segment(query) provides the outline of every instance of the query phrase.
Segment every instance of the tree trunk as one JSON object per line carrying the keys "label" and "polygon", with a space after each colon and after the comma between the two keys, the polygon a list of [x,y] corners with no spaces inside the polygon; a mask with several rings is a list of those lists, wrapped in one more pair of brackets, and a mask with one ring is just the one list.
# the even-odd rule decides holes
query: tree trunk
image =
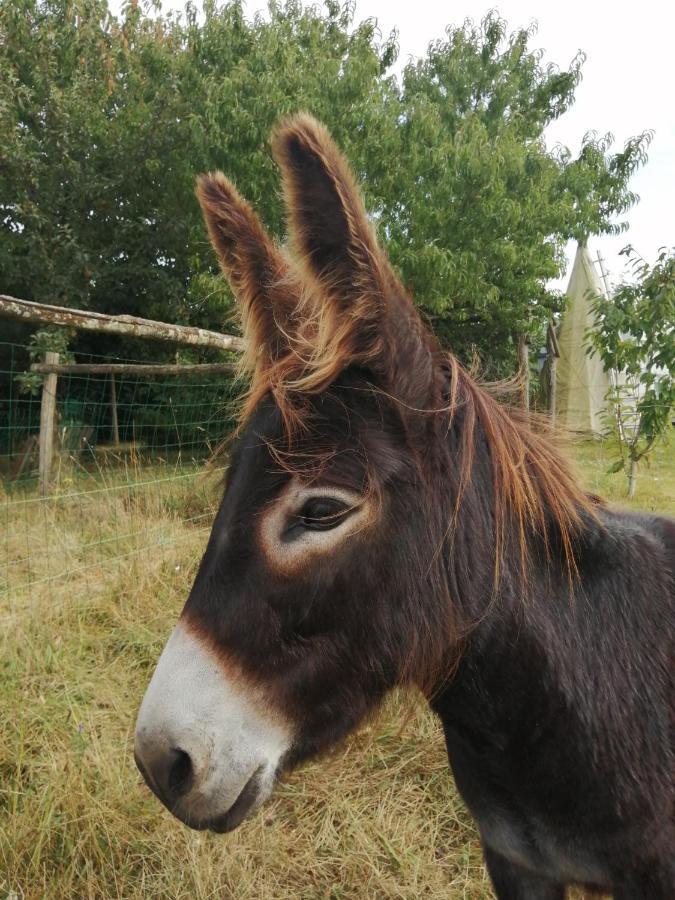
{"label": "tree trunk", "polygon": [[638,464],[636,460],[632,459],[631,458],[630,463],[628,479],[628,491],[627,496],[632,499],[635,494],[638,469]]}

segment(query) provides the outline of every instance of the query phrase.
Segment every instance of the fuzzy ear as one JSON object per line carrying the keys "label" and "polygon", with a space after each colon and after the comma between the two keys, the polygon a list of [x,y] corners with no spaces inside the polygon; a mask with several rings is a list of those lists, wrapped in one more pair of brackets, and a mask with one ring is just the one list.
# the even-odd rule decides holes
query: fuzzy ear
{"label": "fuzzy ear", "polygon": [[[434,338],[424,327],[414,306],[379,246],[348,164],[325,128],[309,115],[301,114],[282,123],[273,135],[273,152],[282,172],[292,248],[303,269],[318,286],[322,304],[330,310],[325,343],[349,362],[365,365],[383,377],[392,393],[409,405],[420,405],[427,402],[424,385],[432,382]],[[404,372],[407,367],[416,373],[416,388]]]}
{"label": "fuzzy ear", "polygon": [[286,351],[289,320],[296,305],[297,298],[289,277],[287,260],[266,232],[250,205],[240,196],[231,182],[220,171],[198,177],[196,190],[213,247],[239,305],[247,341],[250,367],[255,368],[260,364],[276,359]]}
{"label": "fuzzy ear", "polygon": [[325,128],[309,115],[298,115],[281,124],[273,135],[273,151],[282,172],[293,249],[311,275],[332,298],[346,308],[366,293],[378,303],[384,292],[383,258],[365,211],[360,194],[346,162]]}

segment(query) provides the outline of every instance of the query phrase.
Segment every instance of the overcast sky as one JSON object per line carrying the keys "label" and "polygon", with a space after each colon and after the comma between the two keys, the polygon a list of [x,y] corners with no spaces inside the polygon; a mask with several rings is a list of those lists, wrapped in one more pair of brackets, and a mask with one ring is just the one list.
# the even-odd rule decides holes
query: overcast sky
{"label": "overcast sky", "polygon": [[[584,133],[592,128],[602,134],[611,131],[619,148],[626,139],[649,128],[656,130],[647,165],[633,178],[632,187],[640,196],[640,203],[628,212],[629,232],[618,237],[603,237],[589,242],[594,257],[599,249],[611,274],[619,277],[625,264],[618,251],[629,242],[649,261],[654,259],[660,246],[675,244],[675,104],[673,97],[675,66],[672,38],[675,27],[675,6],[655,0],[644,0],[640,4],[571,1],[558,3],[529,0],[504,0],[494,5],[512,29],[538,22],[538,30],[531,45],[545,50],[545,60],[565,67],[580,49],[588,55],[574,106],[548,129],[547,138],[551,146],[560,141],[577,153]],[[491,5],[475,0],[458,0],[447,4],[424,0],[357,0],[357,18],[376,17],[384,33],[398,26],[402,61],[423,54],[430,40],[443,35],[445,24],[480,19]],[[261,2],[254,8],[266,8]]]}
{"label": "overcast sky", "polygon": [[[530,0],[504,0],[493,4],[508,23],[510,30],[538,21],[538,29],[531,46],[545,49],[545,61],[567,66],[579,49],[585,51],[587,58],[573,108],[550,127],[546,137],[551,145],[561,142],[577,153],[584,133],[592,128],[601,134],[612,131],[619,149],[626,139],[649,128],[656,130],[647,165],[633,179],[632,186],[642,199],[627,215],[631,228],[625,235],[595,239],[590,244],[594,257],[600,250],[613,277],[619,277],[625,264],[617,252],[629,242],[646,258],[652,262],[660,245],[675,245],[675,104],[673,97],[675,62],[672,39],[675,28],[675,5],[649,0],[637,4],[569,1],[563,4]],[[431,0],[356,0],[356,20],[375,17],[385,36],[395,27],[399,30],[400,66],[411,56],[423,55],[430,40],[443,36],[447,23],[458,24],[468,17],[479,21],[492,4],[478,0],[457,0],[453,3],[442,3]],[[267,0],[248,0],[246,7],[248,14],[267,9]],[[182,2],[164,0],[164,9],[184,7]],[[122,0],[111,0],[111,7],[117,12]]]}

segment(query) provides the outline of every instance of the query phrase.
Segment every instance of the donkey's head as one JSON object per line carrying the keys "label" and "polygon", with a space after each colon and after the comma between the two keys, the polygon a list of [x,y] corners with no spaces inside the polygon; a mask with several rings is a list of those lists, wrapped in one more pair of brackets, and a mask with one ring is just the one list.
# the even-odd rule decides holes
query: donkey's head
{"label": "donkey's head", "polygon": [[425,677],[449,645],[449,623],[429,599],[443,587],[437,537],[445,528],[432,517],[445,425],[433,412],[445,403],[447,375],[443,358],[379,248],[346,163],[323,127],[304,115],[285,123],[274,136],[274,150],[283,174],[292,252],[288,257],[267,236],[250,207],[220,173],[201,178],[198,191],[212,241],[240,305],[248,341],[252,385],[223,499],[197,577],[179,622],[163,652],[142,704],[136,731],[136,759],[149,785],[174,814],[193,827],[225,831],[233,828],[268,796],[280,771],[331,746],[355,727],[395,684]]}

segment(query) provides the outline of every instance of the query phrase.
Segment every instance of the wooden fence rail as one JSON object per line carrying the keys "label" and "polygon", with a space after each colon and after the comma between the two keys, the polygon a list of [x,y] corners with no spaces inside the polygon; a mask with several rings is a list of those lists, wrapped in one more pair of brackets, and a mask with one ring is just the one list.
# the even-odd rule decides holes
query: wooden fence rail
{"label": "wooden fence rail", "polygon": [[127,315],[111,316],[100,313],[38,303],[0,294],[0,314],[20,321],[49,323],[77,329],[117,334],[170,342],[193,346],[212,347],[227,351],[242,352],[245,346],[243,339],[237,336],[218,333],[195,327],[175,325]]}
{"label": "wooden fence rail", "polygon": [[92,374],[97,375],[145,375],[149,376],[166,375],[202,375],[228,373],[236,371],[237,365],[230,363],[196,364],[141,364],[109,363],[97,364],[83,363],[55,364],[54,363],[32,363],[31,371],[39,374],[74,375]]}
{"label": "wooden fence rail", "polygon": [[[165,341],[185,345],[216,348],[223,351],[242,352],[245,346],[243,338],[190,326],[181,326],[127,315],[113,316],[100,313],[33,302],[0,294],[0,315],[20,321],[51,324],[77,329]],[[185,375],[229,373],[237,368],[231,363],[195,364],[129,364],[125,363],[85,364],[60,364],[58,353],[46,352],[44,362],[32,364],[31,371],[44,375],[41,404],[40,432],[38,442],[40,495],[47,498],[50,490],[54,450],[54,439],[56,420],[56,388],[59,375],[101,374],[109,376],[112,417],[113,443],[119,445],[115,375]]]}

